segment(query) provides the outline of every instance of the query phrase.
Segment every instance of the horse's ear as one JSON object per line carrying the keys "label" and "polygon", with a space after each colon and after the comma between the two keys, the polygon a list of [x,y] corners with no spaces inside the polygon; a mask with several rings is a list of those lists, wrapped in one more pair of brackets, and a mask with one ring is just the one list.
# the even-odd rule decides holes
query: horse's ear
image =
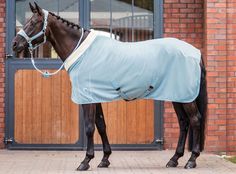
{"label": "horse's ear", "polygon": [[35,7],[29,2],[29,5],[32,12],[35,13],[36,11]]}
{"label": "horse's ear", "polygon": [[43,10],[42,12],[41,6],[40,8],[36,2],[34,2],[36,9],[38,14],[42,16],[43,14]]}

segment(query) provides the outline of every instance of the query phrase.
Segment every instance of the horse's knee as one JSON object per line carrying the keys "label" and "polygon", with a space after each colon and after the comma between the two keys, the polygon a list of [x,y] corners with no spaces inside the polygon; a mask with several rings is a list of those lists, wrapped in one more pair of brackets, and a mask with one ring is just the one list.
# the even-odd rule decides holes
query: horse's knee
{"label": "horse's knee", "polygon": [[189,127],[189,122],[186,120],[180,120],[179,124],[180,126],[180,130],[183,132],[187,132]]}
{"label": "horse's knee", "polygon": [[95,130],[95,126],[91,124],[88,124],[85,129],[86,135],[90,137],[91,136],[93,136]]}
{"label": "horse's knee", "polygon": [[106,125],[102,124],[103,125],[97,125],[97,128],[99,129],[97,129],[99,133],[99,134],[103,134],[106,133]]}
{"label": "horse's knee", "polygon": [[106,133],[106,126],[105,121],[103,117],[103,115],[99,115],[101,114],[97,115],[96,114],[96,119],[95,123],[96,121],[96,126],[99,133],[99,134],[103,134]]}

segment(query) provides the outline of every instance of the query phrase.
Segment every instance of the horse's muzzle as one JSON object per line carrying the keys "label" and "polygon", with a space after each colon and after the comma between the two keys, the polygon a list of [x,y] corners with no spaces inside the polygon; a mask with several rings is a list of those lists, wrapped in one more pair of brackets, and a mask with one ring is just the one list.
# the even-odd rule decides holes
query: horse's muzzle
{"label": "horse's muzzle", "polygon": [[18,40],[16,36],[12,42],[12,50],[17,53],[19,53],[23,51],[25,47],[25,41],[21,41],[21,38],[19,39]]}

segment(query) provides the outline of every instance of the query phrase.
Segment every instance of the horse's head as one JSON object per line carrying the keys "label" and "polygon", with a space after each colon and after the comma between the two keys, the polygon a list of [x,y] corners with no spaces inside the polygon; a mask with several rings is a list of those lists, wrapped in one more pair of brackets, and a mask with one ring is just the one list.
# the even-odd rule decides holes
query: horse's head
{"label": "horse's head", "polygon": [[[13,51],[17,52],[17,53],[21,52],[27,47],[33,48],[36,45],[38,45],[45,42],[46,41],[46,37],[47,17],[47,11],[42,10],[37,4],[36,2],[35,4],[35,8],[30,2],[29,4],[30,8],[33,13],[32,17],[29,19],[23,27],[23,29],[19,31],[14,39],[13,38],[12,47]],[[45,27],[45,23],[46,21],[46,26]]]}

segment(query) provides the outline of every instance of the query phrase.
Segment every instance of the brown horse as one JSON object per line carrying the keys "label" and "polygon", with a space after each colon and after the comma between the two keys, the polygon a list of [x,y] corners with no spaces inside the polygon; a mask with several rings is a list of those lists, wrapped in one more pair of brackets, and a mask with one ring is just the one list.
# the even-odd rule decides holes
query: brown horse
{"label": "brown horse", "polygon": [[[49,12],[46,20],[47,24],[45,28],[45,13],[35,2],[35,7],[30,4],[33,15],[23,27],[25,34],[17,34],[12,43],[13,50],[18,53],[28,47],[32,48],[40,43],[44,43],[45,39],[50,42],[60,57],[64,62],[78,44],[79,39],[83,42],[90,32],[89,30],[84,30],[84,34],[81,38],[82,29],[80,26],[70,22],[50,12]],[[189,131],[189,149],[192,153],[190,158],[184,168],[196,168],[196,160],[200,153],[204,147],[204,134],[206,118],[207,99],[206,82],[206,73],[203,62],[203,59],[200,64],[201,68],[201,78],[200,91],[198,97],[193,102],[187,103],[180,103],[172,102],[177,115],[180,129],[179,141],[174,155],[167,164],[166,167],[176,167],[178,164],[178,159],[184,155],[184,149],[187,135]],[[87,170],[89,167],[89,163],[92,158],[94,158],[94,139],[95,123],[102,140],[104,155],[98,167],[108,167],[110,163],[108,159],[111,153],[111,150],[106,131],[106,127],[102,108],[100,103],[96,104],[83,104],[82,107],[84,115],[85,124],[87,139],[87,149],[86,156],[77,169],[78,170]],[[41,35],[37,34],[41,32]],[[37,37],[33,36],[37,35]]]}

